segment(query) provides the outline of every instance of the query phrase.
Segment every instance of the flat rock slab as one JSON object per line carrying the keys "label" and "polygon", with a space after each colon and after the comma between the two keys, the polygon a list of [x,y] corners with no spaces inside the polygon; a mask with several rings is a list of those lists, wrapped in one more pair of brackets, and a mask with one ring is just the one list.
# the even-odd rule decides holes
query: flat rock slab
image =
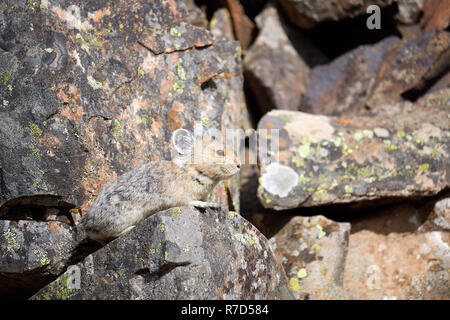
{"label": "flat rock slab", "polygon": [[332,20],[337,21],[346,18],[351,18],[365,13],[368,6],[372,4],[382,7],[392,4],[394,0],[386,0],[359,1],[347,0],[325,1],[316,1],[312,2],[307,0],[279,0],[292,22],[303,28],[312,28],[319,22]]}
{"label": "flat rock slab", "polygon": [[450,277],[449,273],[450,263],[450,232],[435,231],[422,233],[391,233],[387,235],[379,234],[366,230],[350,235],[349,246],[345,268],[344,279],[345,299],[352,299],[374,300],[393,299],[409,300],[420,299],[450,299]]}
{"label": "flat rock slab", "polygon": [[327,64],[318,66],[312,69],[309,84],[302,102],[302,110],[316,114],[333,115],[346,117],[350,116],[367,114],[370,110],[377,111],[380,105],[396,103],[408,98],[414,97],[414,90],[420,91],[428,81],[448,70],[450,63],[450,33],[445,31],[424,31],[414,38],[407,40],[401,40],[394,36],[388,37],[373,45],[362,45],[346,53]]}
{"label": "flat rock slab", "polygon": [[[414,104],[408,103],[389,105],[376,117],[339,118],[314,115],[299,112],[276,110],[265,115],[259,122],[258,129],[279,129],[279,150],[278,159],[274,156],[264,156],[273,151],[262,148],[260,152],[261,173],[258,196],[265,207],[281,210],[305,206],[315,206],[396,197],[419,197],[436,194],[449,186],[450,177],[449,158],[449,149],[450,129],[448,125],[450,110],[449,89],[428,96]],[[272,131],[267,131],[270,139]]]}
{"label": "flat rock slab", "polygon": [[190,207],[178,207],[157,213],[144,221],[129,232],[88,256],[77,265],[81,279],[78,290],[70,286],[75,282],[67,273],[38,292],[32,299],[292,299],[283,268],[274,255],[266,238],[251,224],[234,212],[227,213],[208,210],[201,212]]}
{"label": "flat rock slab", "polygon": [[[169,142],[172,132],[182,127],[192,131],[199,126],[218,131],[239,127],[240,107],[244,101],[242,90],[241,51],[238,42],[214,41],[207,30],[189,24],[185,21],[188,14],[183,1],[146,0],[131,4],[126,0],[86,2],[57,0],[41,2],[8,2],[0,7],[0,127],[0,204],[23,196],[46,195],[60,196],[65,202],[86,211],[104,185],[114,180],[119,175],[150,160],[166,159],[170,157]],[[237,177],[230,183],[233,200],[238,208]],[[226,202],[226,193],[222,185],[216,193],[218,201]]]}
{"label": "flat rock slab", "polygon": [[74,229],[65,223],[55,221],[49,222],[43,222],[24,220],[15,221],[5,220],[0,220],[0,297],[10,297],[22,298],[30,296],[43,286],[53,280],[63,272],[66,265],[73,254],[79,242],[78,241]]}
{"label": "flat rock slab", "polygon": [[350,223],[338,223],[321,216],[311,217],[294,217],[269,241],[275,253],[281,261],[289,279],[290,287],[296,299],[327,300],[344,298],[343,285],[344,268],[347,251],[350,228]]}

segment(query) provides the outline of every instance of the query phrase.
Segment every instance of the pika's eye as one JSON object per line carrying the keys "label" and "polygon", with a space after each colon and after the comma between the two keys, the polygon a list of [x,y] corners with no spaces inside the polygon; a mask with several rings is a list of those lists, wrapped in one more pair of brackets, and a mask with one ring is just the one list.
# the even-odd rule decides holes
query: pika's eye
{"label": "pika's eye", "polygon": [[220,149],[221,150],[217,150],[216,153],[218,156],[224,156],[224,151]]}

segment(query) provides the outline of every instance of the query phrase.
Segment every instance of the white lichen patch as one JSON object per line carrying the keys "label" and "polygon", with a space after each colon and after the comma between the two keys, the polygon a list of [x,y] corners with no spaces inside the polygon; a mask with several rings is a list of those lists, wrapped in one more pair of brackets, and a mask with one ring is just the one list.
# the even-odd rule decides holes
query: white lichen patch
{"label": "white lichen patch", "polygon": [[270,193],[278,196],[282,198],[287,196],[292,189],[298,184],[299,178],[298,174],[291,168],[276,162],[270,164],[264,168],[264,172],[261,178],[261,183],[262,187]]}

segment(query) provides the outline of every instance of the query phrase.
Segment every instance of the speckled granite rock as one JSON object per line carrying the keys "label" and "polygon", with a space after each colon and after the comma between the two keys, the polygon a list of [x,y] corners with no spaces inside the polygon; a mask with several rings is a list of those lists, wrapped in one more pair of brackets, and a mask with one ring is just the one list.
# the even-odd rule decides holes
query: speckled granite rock
{"label": "speckled granite rock", "polygon": [[253,44],[249,49],[244,59],[245,74],[251,88],[255,96],[258,100],[259,107],[263,113],[273,109],[299,110],[302,97],[306,90],[309,79],[309,68],[294,47],[282,25],[283,24],[275,7],[270,6],[263,11],[256,19],[260,31],[257,38]]}
{"label": "speckled granite rock", "polygon": [[423,233],[391,233],[387,235],[378,234],[367,230],[363,230],[350,235],[348,252],[345,266],[344,281],[345,299],[352,299],[450,299],[450,236],[450,232],[435,231]]}
{"label": "speckled granite rock", "polygon": [[[444,90],[428,95],[414,104],[407,102],[380,107],[379,115],[375,117],[340,118],[306,114],[300,112],[276,110],[265,115],[259,122],[258,129],[279,129],[279,159],[260,158],[262,168],[258,196],[265,207],[281,210],[303,206],[314,206],[388,198],[420,197],[435,194],[449,187],[450,181],[449,154],[449,143],[450,135],[448,121],[450,110],[449,90]],[[262,148],[260,155],[264,155],[267,151]]]}
{"label": "speckled granite rock", "polygon": [[[165,1],[98,1],[94,2],[57,0],[40,2],[3,1],[0,11],[0,203],[19,197],[40,194],[59,195],[67,202],[85,211],[103,186],[121,174],[147,161],[169,157],[168,142],[173,130],[182,127],[192,130],[197,125],[219,130],[239,127],[240,107],[243,103],[240,47],[237,42],[214,41],[208,31],[186,23],[187,12],[183,0]],[[231,185],[233,198],[238,208],[237,178]],[[218,199],[226,199],[226,193],[222,185],[217,192]]]}
{"label": "speckled granite rock", "polygon": [[129,232],[90,255],[82,262],[78,264],[81,276],[80,290],[67,287],[68,276],[64,275],[38,292],[32,299],[293,299],[289,290],[286,276],[281,265],[274,256],[267,239],[248,222],[236,213],[207,210],[201,212],[189,207],[180,207],[160,212],[148,218]]}
{"label": "speckled granite rock", "polygon": [[269,241],[275,253],[281,261],[289,279],[290,287],[296,299],[309,299],[318,300],[343,299],[343,283],[344,267],[347,251],[350,223],[337,223],[322,216],[314,216],[312,217],[294,217]]}

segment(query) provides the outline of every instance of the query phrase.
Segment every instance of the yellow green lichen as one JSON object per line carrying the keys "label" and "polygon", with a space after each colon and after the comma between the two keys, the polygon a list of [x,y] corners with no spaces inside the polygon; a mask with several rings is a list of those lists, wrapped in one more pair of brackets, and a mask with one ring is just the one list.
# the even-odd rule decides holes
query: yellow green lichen
{"label": "yellow green lichen", "polygon": [[165,226],[166,225],[162,224],[161,223],[160,230],[162,233],[165,232]]}
{"label": "yellow green lichen", "polygon": [[178,207],[173,207],[172,209],[171,207],[172,217],[172,218],[177,219],[179,218],[181,211],[182,210]]}
{"label": "yellow green lichen", "polygon": [[29,128],[31,132],[34,136],[39,137],[41,136],[43,132],[36,124],[30,123],[29,124]]}
{"label": "yellow green lichen", "polygon": [[119,24],[119,28],[121,31],[124,27],[124,24],[122,23]]}
{"label": "yellow green lichen", "polygon": [[172,27],[169,32],[172,37],[176,37],[175,36],[179,38],[182,36],[181,34],[176,28]]}
{"label": "yellow green lichen", "polygon": [[177,93],[182,94],[184,91],[184,82],[183,80],[179,80],[175,82],[173,86],[173,91],[174,89]]}
{"label": "yellow green lichen", "polygon": [[179,78],[184,81],[185,79],[186,81],[186,73],[184,69],[181,65],[178,65],[177,68],[177,73]]}
{"label": "yellow green lichen", "polygon": [[315,243],[311,246],[311,249],[315,251],[319,251],[321,248],[319,244]]}
{"label": "yellow green lichen", "polygon": [[289,286],[291,290],[298,291],[300,290],[300,286],[299,279],[297,277],[294,277],[290,278],[289,282]]}
{"label": "yellow green lichen", "polygon": [[12,73],[5,69],[2,69],[2,72],[0,77],[0,81],[5,85],[9,82],[10,79],[11,81]]}
{"label": "yellow green lichen", "polygon": [[296,167],[302,167],[304,166],[304,162],[298,157],[297,156],[293,156],[292,158],[292,162],[294,163]]}
{"label": "yellow green lichen", "polygon": [[29,147],[32,152],[33,153],[35,157],[39,158],[41,157],[41,153],[39,149],[32,143],[30,143]]}
{"label": "yellow green lichen", "polygon": [[405,131],[401,130],[398,130],[397,132],[397,136],[400,138],[404,138],[406,135]]}
{"label": "yellow green lichen", "polygon": [[297,277],[301,279],[302,278],[306,277],[307,275],[308,274],[306,269],[305,268],[301,268],[297,273]]}
{"label": "yellow green lichen", "polygon": [[319,231],[318,235],[318,239],[320,239],[327,234],[323,231],[323,227],[321,225],[317,224],[316,227]]}
{"label": "yellow green lichen", "polygon": [[211,125],[208,118],[203,118],[201,123],[208,128],[212,127],[211,126]]}
{"label": "yellow green lichen", "polygon": [[354,190],[352,189],[354,188],[348,185],[347,184],[344,188],[344,190],[346,194],[350,194],[353,193]]}
{"label": "yellow green lichen", "polygon": [[429,163],[424,163],[420,165],[419,164],[419,168],[422,172],[427,173],[428,173],[430,167]]}
{"label": "yellow green lichen", "polygon": [[6,248],[8,252],[12,254],[13,253],[17,251],[20,247],[16,239],[16,234],[13,232],[8,228],[8,230],[3,233],[3,235],[5,238],[7,242],[7,244]]}
{"label": "yellow green lichen", "polygon": [[228,214],[230,219],[234,219],[235,215],[236,217],[236,212],[235,211],[231,211],[231,209]]}
{"label": "yellow green lichen", "polygon": [[55,294],[55,298],[59,300],[66,300],[72,297],[75,292],[75,290],[68,287],[68,280],[70,276],[68,275],[62,275],[56,282]]}
{"label": "yellow green lichen", "polygon": [[118,271],[119,276],[122,276],[124,274],[125,270],[126,269],[120,268]]}
{"label": "yellow green lichen", "polygon": [[298,148],[298,152],[301,157],[303,158],[307,158],[310,153],[310,145],[308,144],[304,144],[302,145]]}
{"label": "yellow green lichen", "polygon": [[145,75],[145,71],[140,67],[138,67],[138,73],[140,77],[143,77]]}
{"label": "yellow green lichen", "polygon": [[120,134],[120,130],[121,126],[119,120],[115,119],[114,122],[114,126],[112,130],[112,133],[115,138],[118,138]]}

